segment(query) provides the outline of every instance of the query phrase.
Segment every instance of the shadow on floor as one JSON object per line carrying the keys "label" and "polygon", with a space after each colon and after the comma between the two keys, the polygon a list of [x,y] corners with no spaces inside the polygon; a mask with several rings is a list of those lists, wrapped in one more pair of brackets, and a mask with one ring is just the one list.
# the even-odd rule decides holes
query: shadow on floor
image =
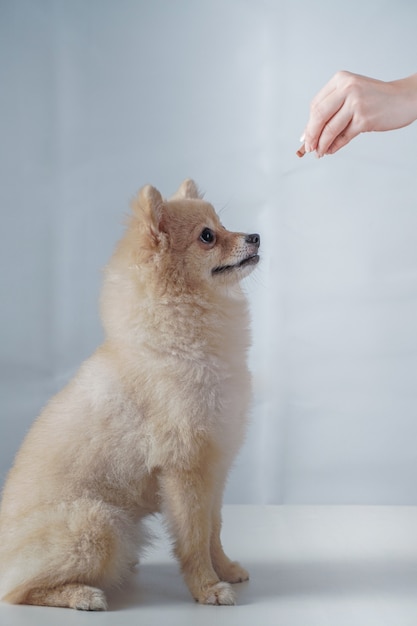
{"label": "shadow on floor", "polygon": [[[315,562],[288,562],[266,563],[259,562],[245,563],[251,575],[250,581],[235,586],[238,606],[260,603],[270,599],[313,596],[319,598],[357,596],[367,595],[400,597],[405,594],[417,594],[417,561],[380,559],[375,561]],[[182,605],[194,602],[182,578],[176,563],[145,563],[141,565],[136,576],[124,587],[109,594],[109,610],[120,610],[140,606]]]}

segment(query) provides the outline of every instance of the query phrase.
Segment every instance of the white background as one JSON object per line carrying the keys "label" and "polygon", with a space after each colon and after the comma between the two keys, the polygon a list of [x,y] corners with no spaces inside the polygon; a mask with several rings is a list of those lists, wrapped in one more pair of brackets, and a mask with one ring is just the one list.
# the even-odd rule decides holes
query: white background
{"label": "white background", "polygon": [[61,387],[102,340],[97,304],[103,268],[121,232],[129,201],[138,188],[149,181],[169,196],[186,176],[194,178],[230,228],[262,233],[262,266],[245,282],[253,313],[253,349],[250,361],[255,380],[255,396],[249,435],[229,483],[226,499],[229,503],[314,503],[417,504],[417,281],[416,126],[390,133],[362,136],[337,155],[318,160],[312,155],[300,160],[295,156],[312,97],[339,68],[391,80],[417,71],[417,5],[411,1],[210,0],[0,0],[0,265],[1,295],[0,480],[4,478],[25,432],[51,394]]}

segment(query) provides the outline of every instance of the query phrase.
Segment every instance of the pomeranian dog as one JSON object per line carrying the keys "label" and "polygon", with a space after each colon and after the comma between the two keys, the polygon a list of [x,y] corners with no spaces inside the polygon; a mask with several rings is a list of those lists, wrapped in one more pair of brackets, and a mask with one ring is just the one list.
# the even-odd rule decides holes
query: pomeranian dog
{"label": "pomeranian dog", "polygon": [[250,397],[250,377],[246,362],[249,340],[247,303],[239,283],[257,265],[260,235],[229,232],[222,225],[212,206],[201,198],[193,180],[186,180],[168,202],[150,185],[144,187],[133,202],[129,225],[106,269],[101,305],[102,318],[106,336],[104,344],[84,363],[69,384],[50,401],[26,437],[6,481],[0,513],[0,598],[9,603],[106,610],[105,589],[120,584],[136,563],[139,548],[147,539],[141,522],[146,516],[162,511],[172,537],[175,555],[192,596],[201,604],[234,605],[235,599],[231,584],[249,579],[247,571],[224,555],[220,537],[222,496],[229,467],[243,441]]}

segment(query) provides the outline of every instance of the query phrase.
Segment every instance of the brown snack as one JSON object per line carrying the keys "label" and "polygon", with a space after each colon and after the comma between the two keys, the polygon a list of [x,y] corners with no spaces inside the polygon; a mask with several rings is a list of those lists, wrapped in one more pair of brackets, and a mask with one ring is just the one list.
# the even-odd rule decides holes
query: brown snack
{"label": "brown snack", "polygon": [[296,153],[298,157],[302,158],[306,153],[305,146],[305,144],[303,144]]}

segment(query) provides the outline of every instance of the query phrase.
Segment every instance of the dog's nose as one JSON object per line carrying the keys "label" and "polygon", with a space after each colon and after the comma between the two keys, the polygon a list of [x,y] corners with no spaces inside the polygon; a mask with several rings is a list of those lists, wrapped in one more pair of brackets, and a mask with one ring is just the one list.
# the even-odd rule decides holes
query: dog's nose
{"label": "dog's nose", "polygon": [[245,238],[245,242],[248,243],[253,244],[258,247],[260,246],[260,235],[258,234],[247,234]]}

